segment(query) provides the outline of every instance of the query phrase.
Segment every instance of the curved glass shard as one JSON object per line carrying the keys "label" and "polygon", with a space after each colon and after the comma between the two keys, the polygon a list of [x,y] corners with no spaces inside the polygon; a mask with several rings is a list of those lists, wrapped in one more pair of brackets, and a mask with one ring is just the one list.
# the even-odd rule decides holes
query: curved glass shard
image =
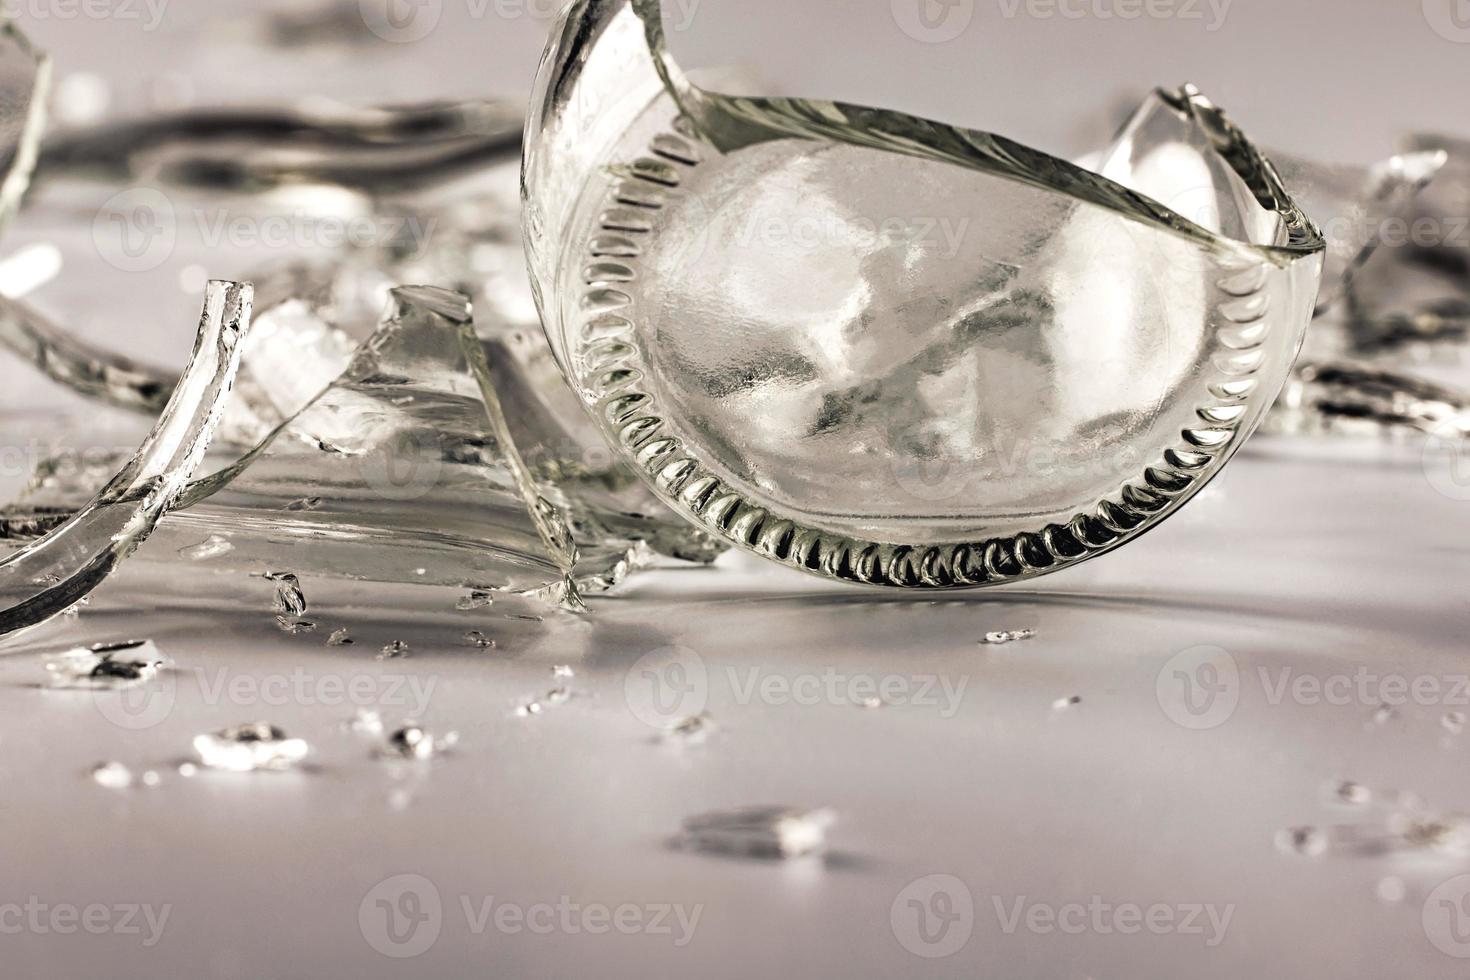
{"label": "curved glass shard", "polygon": [[160,519],[177,504],[191,477],[208,450],[238,368],[242,340],[249,328],[253,295],[250,285],[212,281],[206,289],[205,306],[192,359],[153,431],[135,455],[84,509],[37,541],[0,561],[0,636],[31,626],[63,612],[85,597],[148,537]]}
{"label": "curved glass shard", "polygon": [[523,176],[528,260],[547,333],[562,369],[605,435],[665,502],[711,533],[792,567],[858,583],[925,588],[988,586],[1050,572],[1116,547],[1161,522],[1207,483],[1254,429],[1285,382],[1316,300],[1325,245],[1268,162],[1225,116],[1194,89],[1161,94],[1097,174],[1002,138],[877,109],[827,102],[723,96],[690,84],[666,49],[656,0],[580,0],[553,31],[529,119]]}
{"label": "curved glass shard", "polygon": [[0,147],[5,148],[5,158],[0,164],[5,176],[0,182],[0,229],[8,224],[19,209],[34,172],[46,118],[46,109],[52,82],[52,62],[49,56],[35,48],[14,23],[5,20],[0,26]]}
{"label": "curved glass shard", "polygon": [[45,143],[41,155],[42,175],[80,175],[112,181],[167,180],[255,191],[285,182],[330,183],[381,191],[420,186],[448,178],[468,168],[518,152],[524,116],[518,108],[499,101],[476,101],[381,107],[357,107],[319,101],[298,109],[198,110],[63,133]]}
{"label": "curved glass shard", "polygon": [[30,362],[52,380],[79,393],[119,408],[154,416],[164,409],[178,379],[173,373],[140,363],[77,339],[23,302],[0,295],[0,343]]}

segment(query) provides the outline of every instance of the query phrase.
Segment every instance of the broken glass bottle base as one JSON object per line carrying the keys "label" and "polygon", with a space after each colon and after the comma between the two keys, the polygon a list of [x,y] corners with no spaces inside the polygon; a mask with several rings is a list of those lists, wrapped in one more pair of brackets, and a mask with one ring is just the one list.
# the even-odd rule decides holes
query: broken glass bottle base
{"label": "broken glass bottle base", "polygon": [[527,252],[547,333],[564,373],[612,443],[667,504],[712,534],[787,565],[848,582],[915,588],[985,587],[1052,572],[1124,544],[1171,515],[1219,472],[1256,426],[1286,381],[1316,300],[1325,244],[1252,143],[1196,90],[1156,94],[1093,173],[1001,138],[871,108],[791,99],[732,98],[692,86],[667,51],[654,0],[581,0],[554,31],[533,104],[524,167]]}

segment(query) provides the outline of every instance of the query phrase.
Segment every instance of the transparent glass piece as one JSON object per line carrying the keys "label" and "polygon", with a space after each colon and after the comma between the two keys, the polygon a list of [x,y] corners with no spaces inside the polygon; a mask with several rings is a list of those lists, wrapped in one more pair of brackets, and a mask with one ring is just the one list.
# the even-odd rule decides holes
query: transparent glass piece
{"label": "transparent glass piece", "polygon": [[[446,214],[434,218],[437,233],[425,241],[425,248],[399,261],[358,263],[318,267],[288,266],[271,271],[261,279],[260,295],[313,297],[288,301],[260,313],[242,367],[239,393],[227,415],[225,431],[233,440],[290,417],[300,406],[300,396],[335,376],[344,353],[362,332],[372,300],[389,279],[451,282],[477,291],[475,325],[508,428],[532,476],[566,516],[583,553],[583,586],[594,590],[613,586],[629,571],[659,555],[699,563],[711,563],[728,548],[669,511],[607,445],[563,379],[541,331],[514,320],[494,293],[518,287],[529,293],[517,226],[511,214],[496,207],[469,206],[473,219]],[[463,257],[487,248],[510,251],[518,260],[493,263],[490,282],[468,269]],[[463,222],[458,233],[450,232],[455,220]]]}
{"label": "transparent glass piece", "polygon": [[206,455],[238,368],[241,342],[249,328],[253,292],[248,285],[213,281],[207,287],[204,311],[191,361],[151,434],[135,455],[83,509],[40,538],[0,561],[0,636],[34,625],[66,610],[89,594],[150,535],[161,518],[178,503],[194,472]]}
{"label": "transparent glass piece", "polygon": [[1371,435],[1407,430],[1431,433],[1447,440],[1454,435],[1470,438],[1470,392],[1434,383],[1405,373],[1382,370],[1372,364],[1342,361],[1300,365],[1269,419],[1272,431],[1299,434]]}
{"label": "transparent glass piece", "polygon": [[285,771],[294,767],[307,757],[310,751],[308,743],[302,739],[290,737],[278,727],[265,723],[255,723],[210,733],[200,734],[193,739],[193,746],[203,765],[211,769],[239,773],[259,771]]}
{"label": "transparent glass piece", "polygon": [[1347,291],[1345,323],[1352,355],[1371,358],[1381,365],[1436,370],[1438,378],[1470,385],[1470,208],[1470,141],[1420,134],[1409,141],[1412,152],[1444,154],[1446,163],[1413,203],[1399,228],[1396,244],[1355,278]]}
{"label": "transparent glass piece", "polygon": [[67,651],[47,663],[49,686],[56,689],[91,690],[117,690],[150,683],[166,665],[165,657],[151,639],[94,645]]}
{"label": "transparent glass piece", "polygon": [[[217,561],[236,566],[281,563],[283,544],[310,543],[290,552],[294,572],[526,592],[546,590],[558,599],[576,603],[576,589],[570,582],[578,556],[562,515],[542,497],[511,440],[462,296],[441,289],[417,287],[395,290],[396,314],[356,353],[344,374],[239,462],[192,485],[167,534],[196,541],[203,531],[228,533],[235,548]],[[307,498],[317,506],[293,509],[292,504]]]}
{"label": "transparent glass piece", "polygon": [[439,736],[415,724],[410,724],[389,734],[381,753],[383,757],[421,762],[431,760],[453,750],[460,740],[457,732],[451,732]]}
{"label": "transparent glass piece", "polygon": [[[467,326],[419,308],[408,328],[400,316],[368,339],[359,355],[350,336],[325,318],[341,311],[318,301],[288,300],[256,317],[263,338],[247,340],[237,388],[221,427],[235,443],[258,443],[244,458],[220,461],[221,472],[192,486],[185,505],[192,509],[165,523],[157,547],[194,556],[204,543],[224,535],[229,548],[207,548],[210,568],[272,571],[291,542],[320,538],[296,570],[321,575],[542,593],[555,600],[576,600],[562,579],[560,560],[545,547],[512,474],[538,479],[523,462],[494,458],[501,445],[514,449],[515,438],[491,431],[483,352]],[[669,540],[681,544],[692,536],[672,514],[658,521],[625,515],[603,516],[579,495],[551,489],[537,494],[553,526],[564,520],[581,540],[571,574],[582,590],[611,588],[644,560],[641,542],[667,526]],[[68,466],[62,479],[39,476],[4,519],[6,536],[24,540],[64,520],[92,492],[100,465],[81,470]],[[600,530],[620,518],[628,526],[620,536]],[[464,356],[464,344],[474,347],[476,359]],[[398,302],[423,294],[402,292]]]}
{"label": "transparent glass piece", "polygon": [[[1120,545],[1164,520],[1218,473],[1255,427],[1285,382],[1317,297],[1325,245],[1264,158],[1219,110],[1192,89],[1162,94],[1097,174],[1005,139],[881,110],[827,102],[725,96],[691,85],[666,49],[654,0],[581,0],[554,29],[533,102],[524,165],[526,247],[536,295],[557,361],[606,437],[665,502],[709,532],[777,561],[830,577],[870,584],[931,588],[986,586],[1051,572]],[[1163,203],[1184,193],[1200,201],[1185,214]]]}
{"label": "transparent glass piece", "polygon": [[[1470,144],[1442,137],[1422,136],[1411,139],[1405,153],[1373,168],[1331,167],[1304,160],[1288,160],[1283,173],[1327,232],[1330,268],[1347,269],[1325,293],[1293,378],[1267,421],[1272,432],[1388,437],[1408,430],[1449,435],[1470,410],[1470,222]],[[1369,242],[1351,261],[1349,247]]]}
{"label": "transparent glass piece", "polygon": [[1290,188],[1302,208],[1321,227],[1327,247],[1322,287],[1318,299],[1316,314],[1322,316],[1346,294],[1356,274],[1376,256],[1396,221],[1404,221],[1406,228],[1416,200],[1443,169],[1449,158],[1442,149],[1396,155],[1372,167],[1330,165],[1277,153],[1272,155],[1285,185]]}
{"label": "transparent glass piece", "polygon": [[109,789],[122,790],[131,787],[133,783],[133,775],[130,769],[123,763],[112,761],[95,765],[91,771],[90,775],[97,784]]}
{"label": "transparent glass piece", "polygon": [[421,188],[517,153],[520,147],[523,113],[509,103],[486,100],[383,107],[355,107],[322,99],[289,109],[236,109],[194,110],[64,132],[46,143],[41,158],[42,172],[116,181],[150,181],[254,192],[289,182],[334,184],[382,192]]}
{"label": "transparent glass piece", "polygon": [[689,818],[684,823],[681,844],[691,849],[733,856],[772,859],[794,858],[822,851],[826,846],[826,832],[835,821],[834,811],[826,809],[807,810],[781,806],[760,806],[704,814]]}
{"label": "transparent glass piece", "polygon": [[729,547],[670,512],[622,458],[613,453],[562,376],[541,329],[527,271],[518,214],[520,173],[516,167],[491,167],[467,186],[459,184],[449,201],[416,199],[404,206],[431,220],[435,232],[417,241],[414,248],[393,254],[379,254],[368,264],[399,281],[452,283],[473,298],[477,325],[511,431],[533,473],[567,512],[579,542],[632,545],[640,542],[655,554],[698,563],[711,563]]}
{"label": "transparent glass piece", "polygon": [[14,23],[6,19],[0,26],[0,147],[4,148],[3,177],[0,181],[0,229],[6,227],[20,208],[22,199],[29,187],[35,169],[41,138],[44,132],[53,71],[50,57],[36,49]]}

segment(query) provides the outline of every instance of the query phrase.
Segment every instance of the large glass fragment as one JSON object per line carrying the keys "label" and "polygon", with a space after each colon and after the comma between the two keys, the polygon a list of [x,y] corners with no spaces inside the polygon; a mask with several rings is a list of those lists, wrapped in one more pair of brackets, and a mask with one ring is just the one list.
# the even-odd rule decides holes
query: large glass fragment
{"label": "large glass fragment", "polygon": [[135,455],[83,509],[33,543],[0,561],[0,635],[38,624],[81,601],[148,537],[160,519],[175,506],[208,450],[238,368],[241,343],[250,325],[252,294],[251,286],[213,281],[207,287],[204,311],[191,361],[151,434]]}
{"label": "large glass fragment", "polygon": [[[575,606],[578,574],[596,579],[627,559],[627,543],[620,554],[592,548],[580,562],[561,510],[543,497],[509,434],[464,297],[445,290],[417,287],[394,290],[394,315],[358,349],[302,300],[291,300],[261,315],[265,335],[247,351],[245,395],[252,423],[281,419],[252,451],[189,486],[179,509],[161,528],[155,544],[161,554],[173,555],[217,538],[230,546],[208,548],[208,567],[264,571],[283,566],[305,574],[539,594]],[[16,507],[46,514],[57,506],[43,487]]]}
{"label": "large glass fragment", "polygon": [[1264,158],[1222,113],[1193,89],[1160,94],[1132,125],[1133,135],[1094,173],[1004,139],[881,110],[808,100],[730,97],[693,86],[666,51],[657,0],[579,0],[553,31],[532,107],[524,164],[526,246],[538,302],[557,361],[603,432],[665,502],[711,533],[793,567],[859,583],[932,588],[994,585],[1059,569],[1122,544],[1168,517],[1217,473],[1260,421],[1285,382],[1316,300],[1325,245]]}

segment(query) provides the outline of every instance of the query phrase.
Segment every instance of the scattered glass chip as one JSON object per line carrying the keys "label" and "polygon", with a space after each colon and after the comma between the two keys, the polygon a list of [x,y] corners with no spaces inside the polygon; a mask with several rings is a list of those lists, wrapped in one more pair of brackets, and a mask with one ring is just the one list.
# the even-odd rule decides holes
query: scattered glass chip
{"label": "scattered glass chip", "polygon": [[1390,829],[1405,847],[1417,850],[1430,850],[1457,857],[1470,856],[1470,820],[1456,815],[1443,816],[1410,814],[1397,814],[1390,822]]}
{"label": "scattered glass chip", "polygon": [[488,637],[482,632],[478,630],[471,630],[463,634],[463,639],[466,644],[482,650],[491,649],[495,649],[497,645],[496,641]]}
{"label": "scattered glass chip", "polygon": [[234,546],[228,538],[220,535],[212,535],[204,541],[196,545],[180,548],[179,553],[182,558],[189,561],[205,561],[225,555],[234,550]]}
{"label": "scattered glass chip", "polygon": [[1035,638],[1036,631],[1032,629],[1020,629],[1022,630],[988,632],[982,641],[982,645],[1001,645]]}
{"label": "scattered glass chip", "polygon": [[661,736],[663,741],[683,745],[696,745],[704,743],[718,726],[711,715],[705,712],[685,718],[662,731]]}
{"label": "scattered glass chip", "polygon": [[1308,857],[1318,857],[1325,853],[1328,847],[1327,837],[1315,827],[1298,827],[1282,830],[1277,837],[1277,846],[1282,852]]}
{"label": "scattered glass chip", "polygon": [[300,635],[313,632],[317,629],[317,625],[313,622],[305,620],[294,620],[284,616],[276,616],[277,627],[282,631],[291,635]]}
{"label": "scattered glass chip", "polygon": [[265,723],[255,723],[196,736],[192,744],[203,765],[212,769],[232,772],[273,771],[288,770],[303,760],[309,752],[309,747],[303,739],[289,737],[278,727]]}
{"label": "scattered glass chip", "polygon": [[376,659],[383,660],[404,659],[410,655],[410,648],[408,644],[401,640],[394,640],[384,646]]}
{"label": "scattered glass chip", "polygon": [[565,704],[572,696],[570,691],[564,687],[558,687],[550,690],[542,698],[524,703],[516,709],[516,715],[522,717],[528,717],[542,714],[549,708]]}
{"label": "scattered glass chip", "polygon": [[133,776],[131,770],[124,764],[114,761],[109,761],[95,766],[91,771],[91,775],[94,781],[100,785],[110,789],[120,790],[129,788],[133,782]]}
{"label": "scattered glass chip", "polygon": [[453,748],[458,743],[458,734],[452,732],[440,737],[415,724],[410,724],[392,733],[387,740],[385,755],[417,761],[426,761]]}
{"label": "scattered glass chip", "polygon": [[494,604],[494,599],[490,592],[479,590],[473,590],[467,595],[459,599],[456,604],[456,609],[460,611],[472,611],[488,607]]}
{"label": "scattered glass chip", "polygon": [[380,712],[368,709],[359,709],[348,724],[349,731],[359,734],[381,735],[385,726]]}
{"label": "scattered glass chip", "polygon": [[156,678],[167,662],[151,639],[118,643],[106,643],[67,651],[46,664],[51,687],[61,689],[115,690],[144,684]]}
{"label": "scattered glass chip", "polygon": [[809,810],[780,806],[744,808],[695,816],[684,821],[681,843],[687,847],[705,852],[766,859],[788,859],[822,851],[826,845],[826,832],[835,820],[835,814],[828,808]]}
{"label": "scattered glass chip", "polygon": [[1398,712],[1392,707],[1388,705],[1381,705],[1376,708],[1371,717],[1371,723],[1375,725],[1384,725],[1398,717]]}
{"label": "scattered glass chip", "polygon": [[347,628],[341,628],[332,632],[327,641],[327,646],[333,647],[337,647],[353,645],[355,641]]}
{"label": "scattered glass chip", "polygon": [[308,604],[297,575],[290,573],[272,572],[265,575],[266,580],[275,583],[276,591],[273,601],[273,609],[284,616],[295,618],[303,616],[308,610]]}

